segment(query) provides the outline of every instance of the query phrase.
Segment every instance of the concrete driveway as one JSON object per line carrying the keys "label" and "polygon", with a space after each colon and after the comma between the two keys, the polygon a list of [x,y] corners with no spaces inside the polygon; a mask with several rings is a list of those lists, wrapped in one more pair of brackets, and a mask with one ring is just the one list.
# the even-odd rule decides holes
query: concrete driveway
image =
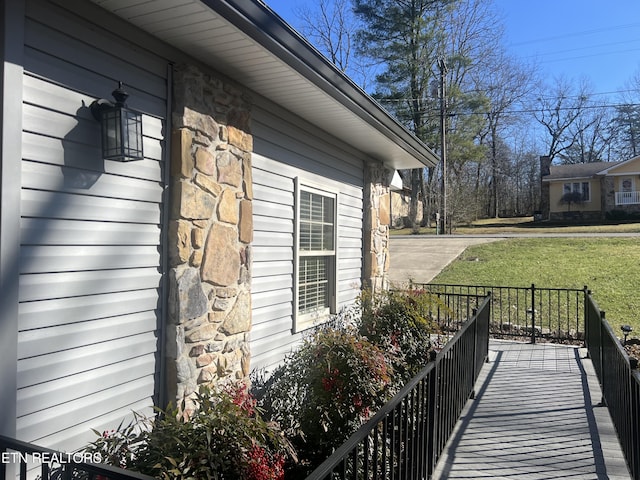
{"label": "concrete driveway", "polygon": [[493,242],[504,239],[506,237],[482,237],[443,235],[439,236],[405,235],[401,236],[390,236],[390,262],[389,279],[392,284],[397,285],[406,284],[409,280],[419,283],[428,283],[445,267],[463,253],[468,246],[485,243]]}

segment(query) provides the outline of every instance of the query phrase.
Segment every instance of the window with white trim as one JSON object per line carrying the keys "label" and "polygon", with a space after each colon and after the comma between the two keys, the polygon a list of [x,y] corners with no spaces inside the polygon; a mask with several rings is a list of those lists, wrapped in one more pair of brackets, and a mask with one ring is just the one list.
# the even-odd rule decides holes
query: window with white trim
{"label": "window with white trim", "polygon": [[570,182],[572,183],[566,182],[568,183],[564,183],[563,190],[563,194],[575,192],[579,192],[582,196],[582,200],[585,202],[591,202],[590,187],[590,182]]}
{"label": "window with white trim", "polygon": [[297,283],[294,331],[299,331],[327,319],[330,313],[335,312],[336,270],[336,214],[337,195],[332,193],[299,184],[297,199],[297,236],[296,240],[297,252]]}

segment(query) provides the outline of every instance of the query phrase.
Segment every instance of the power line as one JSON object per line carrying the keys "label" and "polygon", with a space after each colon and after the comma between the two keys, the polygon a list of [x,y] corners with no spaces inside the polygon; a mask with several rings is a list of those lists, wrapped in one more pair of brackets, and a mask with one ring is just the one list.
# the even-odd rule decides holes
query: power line
{"label": "power line", "polygon": [[640,27],[640,23],[633,23],[631,24],[626,24],[587,30],[546,37],[513,43],[508,45],[510,47],[514,47],[526,45],[560,40],[594,34],[595,33],[601,33],[611,31],[617,31],[630,28],[636,28]]}
{"label": "power line", "polygon": [[[543,113],[543,112],[551,110],[558,111],[563,111],[595,109],[630,107],[640,107],[640,103],[624,103],[620,104],[608,104],[575,106],[568,106],[555,109],[534,108],[530,109],[508,110],[499,113],[506,115]],[[449,111],[447,116],[454,117],[458,116],[485,115],[490,115],[497,112],[486,111],[464,112],[453,112]],[[436,114],[440,111],[436,108],[429,108],[418,111],[418,113],[431,113]],[[393,99],[389,102],[403,102],[406,100],[398,99]]]}

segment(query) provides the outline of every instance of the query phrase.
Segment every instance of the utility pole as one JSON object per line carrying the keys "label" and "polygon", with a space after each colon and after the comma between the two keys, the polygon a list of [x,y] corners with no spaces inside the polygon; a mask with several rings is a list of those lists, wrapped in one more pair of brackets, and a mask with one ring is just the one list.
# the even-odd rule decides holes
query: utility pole
{"label": "utility pole", "polygon": [[440,97],[440,123],[441,145],[440,151],[442,164],[441,181],[441,202],[440,223],[439,232],[442,234],[447,233],[447,171],[446,138],[446,110],[447,106],[446,91],[446,82],[447,66],[444,57],[440,56],[438,59],[438,66],[440,70],[440,87],[439,91]]}

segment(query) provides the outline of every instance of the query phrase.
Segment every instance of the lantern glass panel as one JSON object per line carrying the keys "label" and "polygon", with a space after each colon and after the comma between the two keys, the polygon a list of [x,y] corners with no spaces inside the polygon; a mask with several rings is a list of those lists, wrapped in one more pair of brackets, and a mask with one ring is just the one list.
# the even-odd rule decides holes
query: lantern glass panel
{"label": "lantern glass panel", "polygon": [[142,132],[142,116],[137,112],[123,108],[121,113],[122,125],[123,149],[123,156],[125,161],[130,160],[143,159]]}
{"label": "lantern glass panel", "polygon": [[117,106],[102,111],[102,136],[103,158],[109,160],[128,161],[144,159],[142,141],[142,115],[135,111],[122,107]]}

